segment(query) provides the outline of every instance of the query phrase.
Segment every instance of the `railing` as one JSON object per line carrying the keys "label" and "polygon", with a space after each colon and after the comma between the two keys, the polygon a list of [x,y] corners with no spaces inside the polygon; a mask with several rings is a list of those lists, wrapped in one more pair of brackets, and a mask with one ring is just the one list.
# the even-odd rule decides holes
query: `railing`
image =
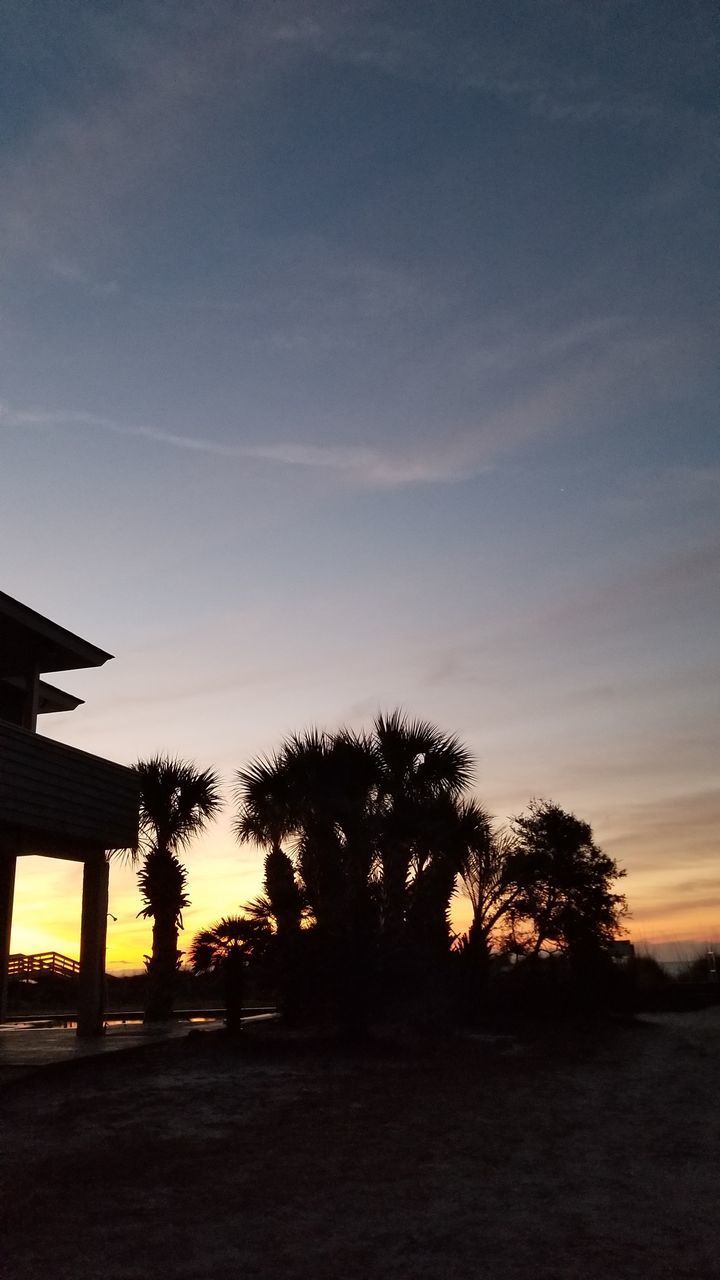
{"label": "railing", "polygon": [[8,961],[8,977],[30,976],[42,973],[48,973],[59,976],[75,976],[79,974],[80,966],[78,961],[56,952],[52,951],[30,955],[18,954],[10,955]]}

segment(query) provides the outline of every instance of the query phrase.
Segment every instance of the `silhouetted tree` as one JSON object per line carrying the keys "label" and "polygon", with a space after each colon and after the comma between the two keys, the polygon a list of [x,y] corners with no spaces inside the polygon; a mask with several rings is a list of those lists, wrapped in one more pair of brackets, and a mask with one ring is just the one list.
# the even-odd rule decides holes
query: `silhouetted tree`
{"label": "silhouetted tree", "polygon": [[302,996],[303,976],[302,972],[303,958],[301,930],[310,913],[302,885],[296,876],[290,856],[276,843],[265,856],[264,893],[245,904],[243,910],[246,916],[267,926],[272,934],[270,971],[276,988],[279,1007],[286,1018],[292,1022],[298,1015]]}
{"label": "silhouetted tree", "polygon": [[[238,774],[238,839],[255,841],[266,850],[264,896],[248,906],[255,918],[272,921],[278,938],[299,939],[303,911],[311,928],[304,934],[335,1009],[348,1029],[361,1027],[373,985],[386,1007],[428,998],[428,1010],[437,1009],[448,989],[443,974],[459,973],[460,1000],[469,1007],[489,970],[489,960],[501,926],[505,925],[504,949],[526,957],[548,949],[568,956],[574,969],[587,974],[619,931],[626,904],[612,882],[625,873],[594,844],[590,826],[550,802],[536,801],[504,831],[494,831],[489,815],[477,801],[463,798],[471,773],[471,756],[456,738],[397,712],[376,717],[371,734],[309,732],[289,738],[275,756],[257,761]],[[453,940],[450,918],[451,898],[462,880],[474,911],[468,937]],[[286,972],[300,973],[291,949],[286,951]],[[453,942],[458,946],[457,965],[450,954]]]}
{"label": "silhouetted tree", "polygon": [[508,862],[508,875],[518,888],[510,911],[515,939],[526,953],[538,955],[544,946],[563,952],[578,966],[604,951],[621,930],[621,920],[628,910],[625,897],[613,891],[612,884],[626,873],[594,843],[590,825],[555,804],[544,800],[532,800],[526,814],[515,817],[511,826],[515,845]]}
{"label": "silhouetted tree", "polygon": [[[345,729],[333,735],[314,730],[289,739],[274,757],[257,761],[238,775],[239,818],[235,827],[240,840],[253,840],[267,849],[265,895],[253,908],[272,911],[280,929],[280,899],[290,904],[294,929],[298,925],[298,902],[305,898],[313,918],[313,933],[322,968],[335,993],[335,1004],[348,1029],[361,1027],[373,975],[381,965],[385,985],[420,957],[448,953],[450,944],[448,913],[459,864],[456,799],[469,777],[470,757],[457,741],[422,722],[411,722],[398,712],[376,719],[372,735],[357,735]],[[271,890],[271,869],[276,887]]]}
{"label": "silhouetted tree", "polygon": [[[304,900],[313,918],[317,944],[324,958],[321,967],[335,990],[335,1000],[348,1020],[355,1020],[362,988],[358,975],[363,966],[372,900],[370,884],[374,846],[372,836],[372,795],[376,769],[371,746],[365,740],[345,732],[333,736],[313,730],[289,739],[274,758],[260,760],[238,774],[237,799],[240,806],[236,830],[241,841],[250,839],[266,847],[265,899],[275,920],[281,947],[287,957],[293,953],[293,939],[297,940]],[[280,844],[281,839],[292,849],[292,860]]]}
{"label": "silhouetted tree", "polygon": [[461,802],[458,811],[458,837],[460,842],[459,875],[472,908],[472,919],[465,943],[468,954],[474,956],[480,965],[486,964],[491,953],[492,939],[500,923],[512,907],[520,891],[512,876],[511,863],[515,842],[512,834],[504,830],[494,831],[490,816],[475,800]]}
{"label": "silhouetted tree", "polygon": [[[430,864],[444,860],[443,848],[449,841],[448,818],[453,826],[453,816],[442,802],[458,798],[469,782],[472,764],[470,755],[455,737],[446,735],[427,722],[410,720],[397,710],[387,716],[377,716],[374,726],[375,750],[379,766],[378,811],[378,854],[382,909],[382,928],[385,951],[392,968],[394,958],[402,952],[409,909],[415,886],[415,898],[423,897],[426,909],[433,903],[446,915],[451,893],[446,866],[441,876],[438,865],[431,873]],[[432,828],[434,840],[428,839]]]}
{"label": "silhouetted tree", "polygon": [[244,988],[244,972],[249,964],[262,958],[266,951],[272,935],[269,925],[260,921],[241,917],[226,917],[207,929],[200,931],[192,941],[188,958],[191,967],[196,974],[219,972],[223,974],[226,1009],[226,1024],[229,1033],[237,1034],[241,1030]]}
{"label": "silhouetted tree", "polygon": [[172,1014],[179,957],[177,932],[182,925],[182,912],[189,904],[186,872],[177,856],[218,812],[221,806],[218,778],[212,770],[198,771],[192,764],[165,756],[157,756],[135,765],[140,780],[140,838],[138,854],[143,860],[138,879],[144,904],[141,916],[153,919],[152,952],[148,966],[148,985],[145,1016],[148,1021],[165,1020]]}

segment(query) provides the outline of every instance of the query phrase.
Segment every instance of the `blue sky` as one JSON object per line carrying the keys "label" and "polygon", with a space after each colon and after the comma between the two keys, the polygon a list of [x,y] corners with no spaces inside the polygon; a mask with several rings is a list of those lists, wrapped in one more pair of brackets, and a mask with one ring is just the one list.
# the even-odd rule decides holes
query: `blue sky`
{"label": "blue sky", "polygon": [[[66,680],[88,705],[45,731],[124,761],[162,747],[231,770],[309,721],[366,723],[376,708],[400,704],[462,734],[478,755],[477,791],[502,819],[542,793],[589,817],[601,842],[626,866],[636,934],[708,936],[719,931],[717,669],[720,464],[717,428],[716,23],[713,4],[646,0],[425,4],[9,3],[0,14],[0,109],[3,120],[0,197],[0,509],[4,533],[3,588],[119,655],[112,667]],[[258,856],[234,850],[224,823],[195,857],[192,926],[254,891]],[[17,913],[37,917],[44,872],[26,869]],[[133,918],[132,876],[117,872],[118,903]]]}

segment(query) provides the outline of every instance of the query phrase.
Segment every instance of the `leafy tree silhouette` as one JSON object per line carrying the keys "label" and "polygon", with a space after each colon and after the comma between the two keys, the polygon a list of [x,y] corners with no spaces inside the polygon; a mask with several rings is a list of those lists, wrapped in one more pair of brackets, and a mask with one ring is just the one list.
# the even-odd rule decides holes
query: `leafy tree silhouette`
{"label": "leafy tree silhouette", "polygon": [[517,816],[511,824],[515,845],[508,860],[508,876],[518,888],[513,903],[516,934],[519,926],[523,951],[537,956],[546,945],[567,955],[577,967],[605,950],[622,930],[622,920],[627,911],[626,898],[612,890],[612,883],[625,875],[616,862],[594,843],[590,825],[549,800],[532,800],[526,814]]}

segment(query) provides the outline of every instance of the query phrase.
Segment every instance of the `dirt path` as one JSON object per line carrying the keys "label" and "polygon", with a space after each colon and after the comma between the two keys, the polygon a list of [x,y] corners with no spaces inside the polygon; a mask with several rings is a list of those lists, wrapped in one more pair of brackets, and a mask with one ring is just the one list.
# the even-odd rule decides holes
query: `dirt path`
{"label": "dirt path", "polygon": [[525,1045],[505,1054],[469,1040],[443,1052],[384,1049],[353,1057],[263,1044],[228,1053],[217,1037],[174,1043],[135,1058],[119,1056],[19,1084],[0,1096],[0,1142],[3,1170],[0,1274],[4,1280],[60,1280],[102,1276],[110,1280],[197,1280],[224,1275],[251,1280],[428,1280],[454,1276],[515,1280],[710,1280],[720,1273],[720,1236],[716,1223],[716,1185],[720,1132],[717,1097],[720,1009],[687,1015],[665,1015],[603,1036]]}

